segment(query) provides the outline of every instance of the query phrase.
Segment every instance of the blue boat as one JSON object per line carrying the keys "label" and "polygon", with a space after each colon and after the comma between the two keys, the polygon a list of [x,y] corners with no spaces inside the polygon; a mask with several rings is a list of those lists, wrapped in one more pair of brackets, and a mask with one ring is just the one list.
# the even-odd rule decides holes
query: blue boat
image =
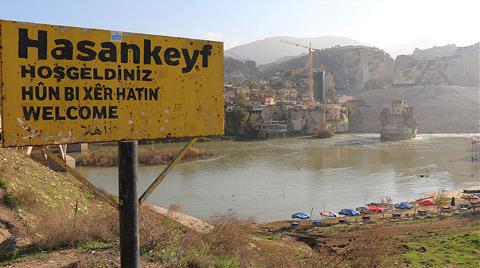
{"label": "blue boat", "polygon": [[352,209],[342,209],[339,213],[340,215],[351,216],[356,216],[360,215],[360,212],[357,211]]}
{"label": "blue boat", "polygon": [[293,219],[298,219],[305,220],[310,218],[310,215],[307,213],[303,212],[299,212],[294,214],[291,216]]}
{"label": "blue boat", "polygon": [[413,205],[409,203],[403,202],[401,203],[396,204],[393,206],[397,209],[409,209],[413,208]]}

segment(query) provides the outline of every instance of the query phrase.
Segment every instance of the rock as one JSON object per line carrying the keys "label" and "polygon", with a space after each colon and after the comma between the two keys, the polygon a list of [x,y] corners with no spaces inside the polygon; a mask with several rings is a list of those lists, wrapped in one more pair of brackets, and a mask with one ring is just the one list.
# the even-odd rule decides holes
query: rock
{"label": "rock", "polygon": [[16,247],[18,240],[19,239],[14,236],[10,236],[2,242],[0,244],[0,259],[6,259],[10,258],[14,256],[16,252]]}
{"label": "rock", "polygon": [[80,261],[77,261],[73,262],[63,267],[66,268],[77,268],[81,267],[81,265]]}
{"label": "rock", "polygon": [[432,48],[424,49],[420,49],[416,48],[412,54],[412,57],[418,60],[425,60],[434,59],[442,57],[449,57],[454,55],[457,50],[457,46],[454,44],[447,44],[449,45],[441,46],[433,46]]}
{"label": "rock", "polygon": [[410,249],[408,245],[404,244],[403,244],[399,246],[398,245],[398,249],[402,254],[408,252]]}
{"label": "rock", "polygon": [[315,252],[316,252],[323,256],[327,255],[328,256],[335,256],[337,253],[337,251],[331,247],[330,246],[322,245],[316,245],[315,249],[314,247]]}
{"label": "rock", "polygon": [[423,252],[421,253],[427,252],[427,251],[426,247],[422,246],[423,247],[419,247],[419,248],[415,250],[418,252]]}

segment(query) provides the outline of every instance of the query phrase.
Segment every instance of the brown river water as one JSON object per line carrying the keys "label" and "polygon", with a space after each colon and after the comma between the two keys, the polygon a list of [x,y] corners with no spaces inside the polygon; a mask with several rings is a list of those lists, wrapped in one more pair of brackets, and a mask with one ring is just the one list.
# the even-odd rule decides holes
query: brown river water
{"label": "brown river water", "polygon": [[[198,144],[194,147],[221,153],[218,157],[212,159],[189,162],[178,165],[149,198],[148,202],[164,207],[174,204],[179,205],[182,212],[204,219],[217,215],[235,213],[241,217],[251,217],[260,222],[289,219],[290,215],[299,211],[309,212],[312,208],[316,211],[325,209],[335,211],[345,208],[354,208],[387,197],[392,198],[395,202],[412,200],[427,192],[456,189],[472,185],[480,185],[480,162],[471,162],[471,134],[423,134],[412,140],[392,142],[380,142],[378,134],[345,134],[322,140],[306,137],[286,138],[252,142],[217,141]],[[85,175],[96,185],[114,194],[118,194],[117,173],[116,167],[101,168],[97,167],[78,167],[78,171]],[[139,170],[139,191],[143,192],[165,166],[141,166]],[[169,148],[180,148],[182,144],[159,144],[154,146]],[[424,179],[419,175],[427,173],[429,177]]]}

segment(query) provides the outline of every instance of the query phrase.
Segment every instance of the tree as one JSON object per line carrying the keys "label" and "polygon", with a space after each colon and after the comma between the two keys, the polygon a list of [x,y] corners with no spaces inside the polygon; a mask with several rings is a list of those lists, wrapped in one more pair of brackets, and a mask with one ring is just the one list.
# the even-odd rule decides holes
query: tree
{"label": "tree", "polygon": [[437,207],[437,213],[439,213],[441,209],[442,206],[445,206],[449,204],[450,198],[449,198],[447,193],[443,191],[441,192],[435,193],[433,199]]}
{"label": "tree", "polygon": [[237,139],[245,140],[249,140],[258,138],[258,130],[256,129],[257,121],[248,111],[247,107],[246,107],[240,103],[237,108],[230,112],[227,112],[225,118],[225,135],[233,137]]}

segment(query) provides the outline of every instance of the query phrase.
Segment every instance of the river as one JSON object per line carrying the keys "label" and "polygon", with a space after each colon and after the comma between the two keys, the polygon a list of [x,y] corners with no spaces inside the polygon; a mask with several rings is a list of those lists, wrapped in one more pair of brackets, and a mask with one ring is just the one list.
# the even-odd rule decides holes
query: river
{"label": "river", "polygon": [[[289,138],[250,142],[217,141],[198,144],[194,146],[222,154],[214,159],[195,161],[181,164],[164,180],[150,197],[148,201],[158,206],[167,207],[172,204],[179,205],[181,211],[199,218],[206,219],[212,216],[234,213],[241,217],[251,217],[260,222],[288,219],[294,212],[326,209],[336,211],[345,208],[353,208],[390,196],[395,202],[415,199],[426,192],[455,189],[479,183],[480,162],[471,162],[470,134],[423,134],[412,140],[392,142],[380,142],[378,134],[345,134],[322,140],[306,137]],[[96,185],[114,194],[118,194],[117,168],[77,167],[78,171],[85,175]],[[165,166],[141,166],[139,170],[139,191],[143,192]],[[180,148],[181,144],[161,144],[148,146],[171,147]],[[428,178],[423,178],[418,175],[429,173]]]}

